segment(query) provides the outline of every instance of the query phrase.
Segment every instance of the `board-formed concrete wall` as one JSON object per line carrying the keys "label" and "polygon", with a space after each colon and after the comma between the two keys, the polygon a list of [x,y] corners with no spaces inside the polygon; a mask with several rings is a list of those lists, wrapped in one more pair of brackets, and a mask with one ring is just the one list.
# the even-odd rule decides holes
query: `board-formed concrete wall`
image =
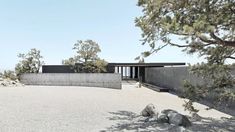
{"label": "board-formed concrete wall", "polygon": [[121,76],[120,74],[108,73],[43,73],[39,74],[24,74],[20,76],[20,79],[23,84],[28,85],[40,85],[59,86],[81,86],[98,87],[113,88],[117,89],[121,89]]}
{"label": "board-formed concrete wall", "polygon": [[202,84],[204,80],[203,79],[191,74],[188,70],[188,67],[160,67],[158,68],[146,68],[145,73],[145,82],[148,83],[156,85],[162,87],[171,89],[178,92],[181,92],[183,86],[184,80],[188,80],[189,81],[193,84]]}
{"label": "board-formed concrete wall", "polygon": [[145,82],[148,83],[156,85],[160,87],[168,88],[170,89],[177,90],[181,89],[181,88],[183,81],[183,80],[191,78],[187,71],[187,67],[163,67],[161,68],[146,68],[145,71]]}

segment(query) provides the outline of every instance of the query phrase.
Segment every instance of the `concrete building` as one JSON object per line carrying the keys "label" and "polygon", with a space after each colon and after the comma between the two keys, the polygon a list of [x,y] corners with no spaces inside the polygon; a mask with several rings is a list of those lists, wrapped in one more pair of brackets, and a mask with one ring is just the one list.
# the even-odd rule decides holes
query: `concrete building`
{"label": "concrete building", "polygon": [[[153,67],[157,67],[176,66],[182,66],[186,64],[184,63],[108,63],[107,68],[107,73],[117,73],[121,74],[122,81],[123,80],[137,80],[141,82],[145,82],[145,69],[148,68]],[[74,70],[68,65],[43,65],[42,68],[42,73],[74,73]],[[79,64],[80,63],[76,64],[79,65]]]}

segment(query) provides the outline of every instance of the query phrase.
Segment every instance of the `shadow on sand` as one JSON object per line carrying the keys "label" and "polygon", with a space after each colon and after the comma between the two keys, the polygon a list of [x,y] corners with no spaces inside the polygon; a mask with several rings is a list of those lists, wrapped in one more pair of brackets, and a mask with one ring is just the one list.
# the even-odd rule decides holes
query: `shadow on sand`
{"label": "shadow on sand", "polygon": [[193,125],[191,127],[187,128],[171,125],[166,123],[164,124],[160,124],[155,121],[157,120],[152,120],[149,118],[143,117],[133,112],[127,111],[119,111],[115,112],[109,112],[111,116],[107,118],[117,123],[105,129],[107,130],[103,130],[100,132],[114,132],[127,131],[148,132],[166,132],[164,131],[173,132],[190,132],[194,131],[209,132],[219,132],[217,131],[224,132],[235,132],[235,119],[228,119],[224,118],[220,120],[218,120],[210,118],[204,118],[203,117],[201,121],[193,121],[193,119],[189,117]]}

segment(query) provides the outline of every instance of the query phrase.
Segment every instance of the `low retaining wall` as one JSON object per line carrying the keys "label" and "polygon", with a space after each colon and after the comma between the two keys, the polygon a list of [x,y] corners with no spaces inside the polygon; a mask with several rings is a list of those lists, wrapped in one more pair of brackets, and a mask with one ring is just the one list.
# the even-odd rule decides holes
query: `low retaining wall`
{"label": "low retaining wall", "polygon": [[189,81],[193,84],[203,84],[203,79],[198,77],[194,75],[189,73],[188,68],[189,67],[161,67],[157,68],[146,68],[145,73],[145,82],[148,83],[156,85],[161,87],[168,88],[172,90],[177,92],[181,92],[183,87],[183,84],[184,80],[188,80]]}
{"label": "low retaining wall", "polygon": [[[161,67],[157,68],[146,68],[145,71],[145,82],[148,83],[161,87],[163,87],[168,88],[177,92],[181,92],[183,88],[184,79],[185,80],[186,80],[190,82],[190,83],[194,85],[198,84],[201,85],[204,83],[208,83],[208,80],[204,79],[201,77],[199,77],[189,72],[189,68],[187,67]],[[235,70],[232,70],[231,73],[234,77],[235,75]]]}
{"label": "low retaining wall", "polygon": [[121,89],[121,76],[120,74],[100,73],[43,73],[39,74],[24,74],[20,76],[20,79],[23,84],[28,85],[40,85],[59,86],[81,86],[98,87],[113,88],[117,89]]}

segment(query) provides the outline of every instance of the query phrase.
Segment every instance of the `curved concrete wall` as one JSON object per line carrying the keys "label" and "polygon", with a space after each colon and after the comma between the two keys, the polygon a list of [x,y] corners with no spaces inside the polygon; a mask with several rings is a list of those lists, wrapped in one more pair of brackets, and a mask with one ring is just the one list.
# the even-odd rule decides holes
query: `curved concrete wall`
{"label": "curved concrete wall", "polygon": [[117,89],[121,89],[121,76],[120,74],[102,73],[44,73],[40,74],[24,74],[20,76],[20,79],[23,84],[28,85],[40,85],[59,86],[81,86],[98,87],[113,88]]}

